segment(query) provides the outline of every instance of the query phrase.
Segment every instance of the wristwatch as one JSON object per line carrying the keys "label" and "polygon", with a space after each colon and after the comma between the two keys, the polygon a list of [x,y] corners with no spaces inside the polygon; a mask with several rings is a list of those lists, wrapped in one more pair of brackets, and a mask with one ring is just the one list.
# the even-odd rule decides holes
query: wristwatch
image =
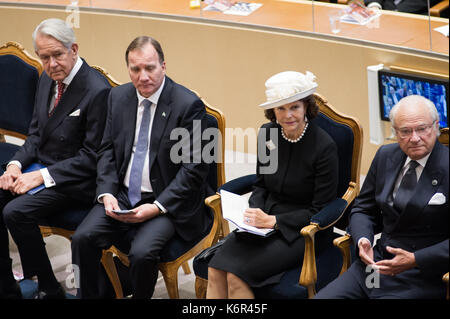
{"label": "wristwatch", "polygon": [[159,211],[159,215],[163,215],[167,213],[166,212],[162,210],[162,209],[158,204],[154,203],[157,207]]}

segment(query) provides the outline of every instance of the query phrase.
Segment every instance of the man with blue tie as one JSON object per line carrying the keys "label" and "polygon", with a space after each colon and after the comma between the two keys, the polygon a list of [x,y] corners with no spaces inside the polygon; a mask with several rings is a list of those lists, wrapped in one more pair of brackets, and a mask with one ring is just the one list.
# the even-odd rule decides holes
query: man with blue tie
{"label": "man with blue tie", "polygon": [[195,161],[191,155],[189,159],[178,162],[171,158],[171,148],[179,141],[170,138],[171,132],[180,128],[189,132],[191,139],[195,120],[205,126],[206,107],[195,94],[167,77],[163,51],[159,43],[151,37],[141,36],[132,41],[126,52],[126,62],[131,82],[112,89],[109,96],[107,122],[98,160],[97,194],[99,203],[95,206],[77,230],[72,241],[73,263],[80,267],[80,298],[98,298],[97,278],[102,251],[127,237],[126,243],[129,247],[130,271],[133,298],[151,298],[157,278],[159,255],[165,244],[176,234],[186,241],[192,240],[205,231],[212,219],[204,204],[204,198],[213,192],[207,189],[206,182],[209,167],[202,161]]}
{"label": "man with blue tie", "polygon": [[[449,149],[438,142],[439,130],[439,116],[433,103],[424,97],[413,95],[404,98],[390,111],[390,120],[398,142],[382,146],[375,156],[358,197],[355,202],[350,214],[349,232],[352,236],[359,257],[345,273],[317,293],[316,298],[444,298],[446,289],[441,277],[449,270],[449,207],[448,203],[449,171]],[[373,248],[374,236],[381,231],[381,236]]]}

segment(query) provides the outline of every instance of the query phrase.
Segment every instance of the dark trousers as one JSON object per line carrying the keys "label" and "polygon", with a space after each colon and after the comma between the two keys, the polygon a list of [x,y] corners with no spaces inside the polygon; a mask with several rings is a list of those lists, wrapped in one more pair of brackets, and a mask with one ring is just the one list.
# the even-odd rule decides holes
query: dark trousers
{"label": "dark trousers", "polygon": [[317,299],[416,299],[439,299],[445,297],[445,286],[442,280],[442,276],[436,276],[424,279],[419,268],[414,268],[394,276],[384,275],[379,275],[379,282],[375,286],[376,280],[376,275],[371,268],[370,270],[360,259],[356,259],[352,264],[348,270],[319,291],[314,298]]}
{"label": "dark trousers", "polygon": [[[167,215],[159,216],[138,224],[128,224],[120,222],[106,215],[103,204],[97,204],[79,226],[72,239],[72,255],[73,263],[79,267],[79,278],[80,288],[78,292],[80,298],[99,298],[98,280],[102,250],[118,243],[130,237],[128,256],[130,261],[130,276],[132,284],[133,298],[152,298],[158,274],[158,265],[160,253],[166,243],[175,233],[174,225]],[[121,209],[132,209],[127,197],[126,189],[124,189],[116,196]],[[146,203],[152,203],[154,199],[153,194],[146,194],[136,206]]]}
{"label": "dark trousers", "polygon": [[12,271],[12,261],[9,254],[9,238],[8,233],[2,214],[4,204],[0,200],[0,292],[3,286],[6,287],[10,286],[13,283],[14,279]]}
{"label": "dark trousers", "polygon": [[52,214],[63,213],[64,209],[67,205],[69,199],[67,195],[61,194],[51,187],[33,195],[24,194],[19,196],[14,196],[8,191],[0,190],[0,208],[2,211],[3,219],[0,225],[0,263],[4,263],[9,260],[8,237],[5,224],[9,230],[11,235],[18,247],[24,275],[27,279],[37,274],[40,287],[45,290],[50,290],[57,287],[57,282],[54,276],[50,262],[46,251],[45,246],[38,224],[39,219],[51,216]]}

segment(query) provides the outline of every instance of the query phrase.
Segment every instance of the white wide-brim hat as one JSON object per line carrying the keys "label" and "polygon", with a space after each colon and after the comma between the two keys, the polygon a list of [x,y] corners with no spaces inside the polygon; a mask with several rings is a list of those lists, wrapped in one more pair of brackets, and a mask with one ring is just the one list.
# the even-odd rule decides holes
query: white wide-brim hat
{"label": "white wide-brim hat", "polygon": [[266,97],[267,101],[259,105],[262,109],[269,109],[273,108],[297,101],[314,93],[318,85],[314,82],[316,78],[314,74],[308,71],[304,74],[293,71],[286,71],[274,75],[265,82],[266,90]]}

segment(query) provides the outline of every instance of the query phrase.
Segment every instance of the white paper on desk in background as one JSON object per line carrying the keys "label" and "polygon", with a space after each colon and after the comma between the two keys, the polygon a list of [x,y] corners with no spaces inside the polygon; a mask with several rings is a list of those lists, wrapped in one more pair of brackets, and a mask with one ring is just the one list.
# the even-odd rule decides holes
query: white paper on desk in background
{"label": "white paper on desk in background", "polygon": [[435,28],[434,30],[439,32],[443,34],[444,36],[449,37],[449,26],[448,24],[440,27]]}
{"label": "white paper on desk in background", "polygon": [[262,236],[265,236],[274,231],[273,229],[266,229],[258,228],[248,225],[244,223],[244,211],[249,207],[247,198],[227,191],[221,190],[220,192],[223,217],[227,220],[231,222],[238,227],[238,229]]}
{"label": "white paper on desk in background", "polygon": [[367,19],[362,21],[362,22],[357,21],[355,18],[348,14],[343,15],[340,19],[341,22],[355,24],[361,25],[365,25],[369,23],[371,21],[381,16],[381,12],[379,12]]}
{"label": "white paper on desk in background", "polygon": [[367,7],[361,2],[353,0],[350,0],[349,4],[343,9],[345,15],[341,17],[341,22],[357,24],[361,25],[365,25],[374,19],[380,16],[381,12],[378,10],[373,10]]}
{"label": "white paper on desk in background", "polygon": [[262,6],[262,4],[258,3],[257,3],[238,2],[231,7],[227,10],[222,13],[226,14],[237,15],[243,16],[247,16]]}
{"label": "white paper on desk in background", "polygon": [[239,2],[232,5],[226,1],[222,2],[218,0],[219,1],[210,1],[206,3],[210,4],[203,9],[205,11],[214,11],[221,12],[225,14],[238,15],[243,16],[247,16],[262,6],[263,5],[259,3]]}

